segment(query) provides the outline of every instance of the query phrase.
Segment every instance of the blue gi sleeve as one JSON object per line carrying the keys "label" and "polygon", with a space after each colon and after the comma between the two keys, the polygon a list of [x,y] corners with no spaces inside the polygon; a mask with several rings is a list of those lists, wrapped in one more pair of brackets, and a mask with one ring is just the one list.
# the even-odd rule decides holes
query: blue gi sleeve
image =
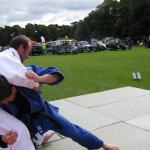
{"label": "blue gi sleeve", "polygon": [[2,135],[0,135],[0,147],[5,148],[9,147],[7,145],[7,143],[4,143],[2,140]]}
{"label": "blue gi sleeve", "polygon": [[58,81],[54,83],[48,84],[50,85],[54,85],[58,84],[64,80],[64,76],[59,69],[53,66],[51,66],[46,68],[40,67],[42,66],[33,65],[29,65],[28,67],[27,65],[27,70],[31,70],[37,74],[37,75],[41,76],[45,74],[55,74],[59,75],[60,78],[59,81]]}

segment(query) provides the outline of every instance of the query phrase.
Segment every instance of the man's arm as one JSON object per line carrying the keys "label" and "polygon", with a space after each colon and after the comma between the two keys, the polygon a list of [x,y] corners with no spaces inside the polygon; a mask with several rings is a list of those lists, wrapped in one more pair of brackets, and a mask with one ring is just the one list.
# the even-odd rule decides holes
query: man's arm
{"label": "man's arm", "polygon": [[[27,65],[27,69],[29,72],[32,71],[36,74],[34,74],[28,75],[29,78],[36,81],[40,81],[40,83],[46,83],[50,85],[56,85],[60,83],[64,80],[64,76],[59,69],[53,66],[50,66],[46,68],[40,67],[42,66],[33,65],[29,65],[28,67]],[[41,77],[38,77],[39,75]],[[36,76],[37,74],[38,76]]]}
{"label": "man's arm", "polygon": [[45,83],[49,84],[54,83],[60,80],[60,76],[59,75],[54,73],[52,74],[47,74],[40,76],[33,72],[33,71],[29,71],[25,73],[26,77],[30,79],[35,81],[36,82],[41,83]]}
{"label": "man's arm", "polygon": [[25,73],[26,77],[32,80],[34,80],[34,81],[39,83],[39,86],[34,88],[32,88],[36,91],[40,91],[42,88],[43,83],[52,84],[58,82],[60,79],[61,78],[60,75],[55,73],[51,74],[47,74],[40,76],[33,72],[33,71],[29,71]]}

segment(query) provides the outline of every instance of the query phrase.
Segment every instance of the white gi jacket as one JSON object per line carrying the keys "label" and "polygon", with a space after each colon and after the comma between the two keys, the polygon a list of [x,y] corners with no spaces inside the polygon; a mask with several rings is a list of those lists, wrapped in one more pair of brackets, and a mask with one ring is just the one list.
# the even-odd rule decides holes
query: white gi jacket
{"label": "white gi jacket", "polygon": [[[9,83],[14,85],[19,86],[26,87],[31,89],[34,87],[36,87],[40,84],[35,82],[34,81],[29,79],[25,76],[25,72],[27,72],[27,70],[25,66],[21,63],[21,60],[16,50],[12,48],[9,48],[9,49],[2,52],[0,52],[0,74],[4,75],[7,79]],[[10,149],[11,150],[26,150],[26,145],[29,145],[28,150],[35,150],[34,146],[30,138],[30,136],[29,132],[24,124],[17,119],[0,108],[0,115],[1,119],[0,124],[0,135],[6,134],[6,132],[11,130],[16,131],[17,131],[18,136],[17,140],[14,144],[9,147]],[[25,138],[25,142],[24,140]]]}
{"label": "white gi jacket", "polygon": [[9,149],[12,150],[35,150],[34,146],[30,138],[30,135],[28,130],[24,124],[13,116],[9,114],[2,109],[0,107],[0,115],[1,119],[0,124],[0,135],[3,135],[7,133],[7,132],[13,130],[11,131],[16,131],[18,135],[17,140],[14,144],[9,146]]}
{"label": "white gi jacket", "polygon": [[34,87],[38,87],[39,83],[34,82],[34,81],[29,79],[25,76],[25,72],[27,72],[27,70],[25,66],[21,63],[21,60],[16,50],[12,48],[9,48],[9,49],[2,52],[0,52],[0,74],[4,75],[7,79],[9,83],[14,85],[19,86],[26,87],[32,89]]}

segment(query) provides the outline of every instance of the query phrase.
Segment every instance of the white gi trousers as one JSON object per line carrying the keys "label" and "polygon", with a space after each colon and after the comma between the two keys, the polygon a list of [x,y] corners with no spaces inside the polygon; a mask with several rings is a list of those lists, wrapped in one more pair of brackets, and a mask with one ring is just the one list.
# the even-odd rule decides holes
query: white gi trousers
{"label": "white gi trousers", "polygon": [[13,116],[6,112],[2,109],[0,107],[0,135],[2,135],[7,134],[5,133],[9,131],[13,130],[11,131],[16,131],[18,135],[17,141],[12,145],[9,145],[9,149],[12,150],[35,150],[35,148],[31,140],[29,132],[25,125],[20,121]]}

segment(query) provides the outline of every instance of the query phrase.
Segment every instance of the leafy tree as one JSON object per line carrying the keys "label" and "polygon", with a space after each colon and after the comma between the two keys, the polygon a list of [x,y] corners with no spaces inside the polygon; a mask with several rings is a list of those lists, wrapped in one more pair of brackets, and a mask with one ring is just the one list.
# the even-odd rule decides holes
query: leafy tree
{"label": "leafy tree", "polygon": [[144,35],[149,36],[150,34],[150,18],[149,20],[150,16],[150,1],[148,0],[134,0],[134,6],[133,11],[131,17],[131,29],[130,31],[133,36],[139,35],[142,36]]}
{"label": "leafy tree", "polygon": [[12,35],[12,31],[10,26],[5,26],[4,29],[4,36],[3,34],[4,45],[9,45],[10,42],[13,36]]}
{"label": "leafy tree", "polygon": [[71,24],[70,31],[70,37],[75,39],[75,31],[78,25],[78,24],[77,20],[76,22],[72,22]]}
{"label": "leafy tree", "polygon": [[88,40],[89,38],[88,28],[86,22],[84,21],[80,21],[78,24],[78,25],[75,31],[75,39],[80,41],[81,40]]}
{"label": "leafy tree", "polygon": [[57,40],[59,36],[60,28],[59,26],[55,24],[56,25],[52,24],[47,26],[49,27],[48,28],[49,40],[53,40],[53,41]]}
{"label": "leafy tree", "polygon": [[6,41],[7,39],[5,35],[5,33],[4,28],[0,27],[0,46],[4,46],[8,44]]}
{"label": "leafy tree", "polygon": [[131,15],[133,12],[134,4],[134,0],[120,0],[120,8],[119,6],[120,12],[120,16],[116,23],[116,26],[118,34],[119,35],[126,37],[126,36],[130,36],[131,19]]}
{"label": "leafy tree", "polygon": [[22,28],[18,25],[15,25],[11,27],[11,32],[12,30],[11,36],[14,37],[20,35],[24,35],[25,33],[24,29]]}
{"label": "leafy tree", "polygon": [[36,29],[37,36],[37,40],[40,41],[41,41],[41,36],[43,36],[47,42],[48,38],[49,40],[47,32],[47,26],[43,25],[37,25],[37,31]]}
{"label": "leafy tree", "polygon": [[71,29],[72,28],[68,25],[63,25],[60,27],[60,31],[61,37],[65,37],[66,36],[70,37],[71,33],[70,35]]}
{"label": "leafy tree", "polygon": [[[95,11],[93,11],[83,20],[82,25],[84,21],[85,26],[84,27],[84,31],[85,37],[96,38],[100,39],[100,38],[108,36],[115,36],[116,31],[115,24],[116,26],[116,22],[119,17],[119,2],[115,0],[105,0],[103,3],[97,6]],[[77,30],[79,30],[80,27],[81,29],[81,24],[79,23],[77,27]],[[77,33],[77,31],[75,32],[77,36],[77,34],[79,31]],[[82,27],[83,29],[83,24]],[[83,31],[81,32],[83,33]],[[83,34],[81,35],[83,36]]]}
{"label": "leafy tree", "polygon": [[38,33],[36,26],[36,24],[34,25],[30,23],[29,23],[25,26],[26,36],[27,36],[33,40],[35,40],[39,41],[39,39],[37,35],[38,34],[37,31]]}

